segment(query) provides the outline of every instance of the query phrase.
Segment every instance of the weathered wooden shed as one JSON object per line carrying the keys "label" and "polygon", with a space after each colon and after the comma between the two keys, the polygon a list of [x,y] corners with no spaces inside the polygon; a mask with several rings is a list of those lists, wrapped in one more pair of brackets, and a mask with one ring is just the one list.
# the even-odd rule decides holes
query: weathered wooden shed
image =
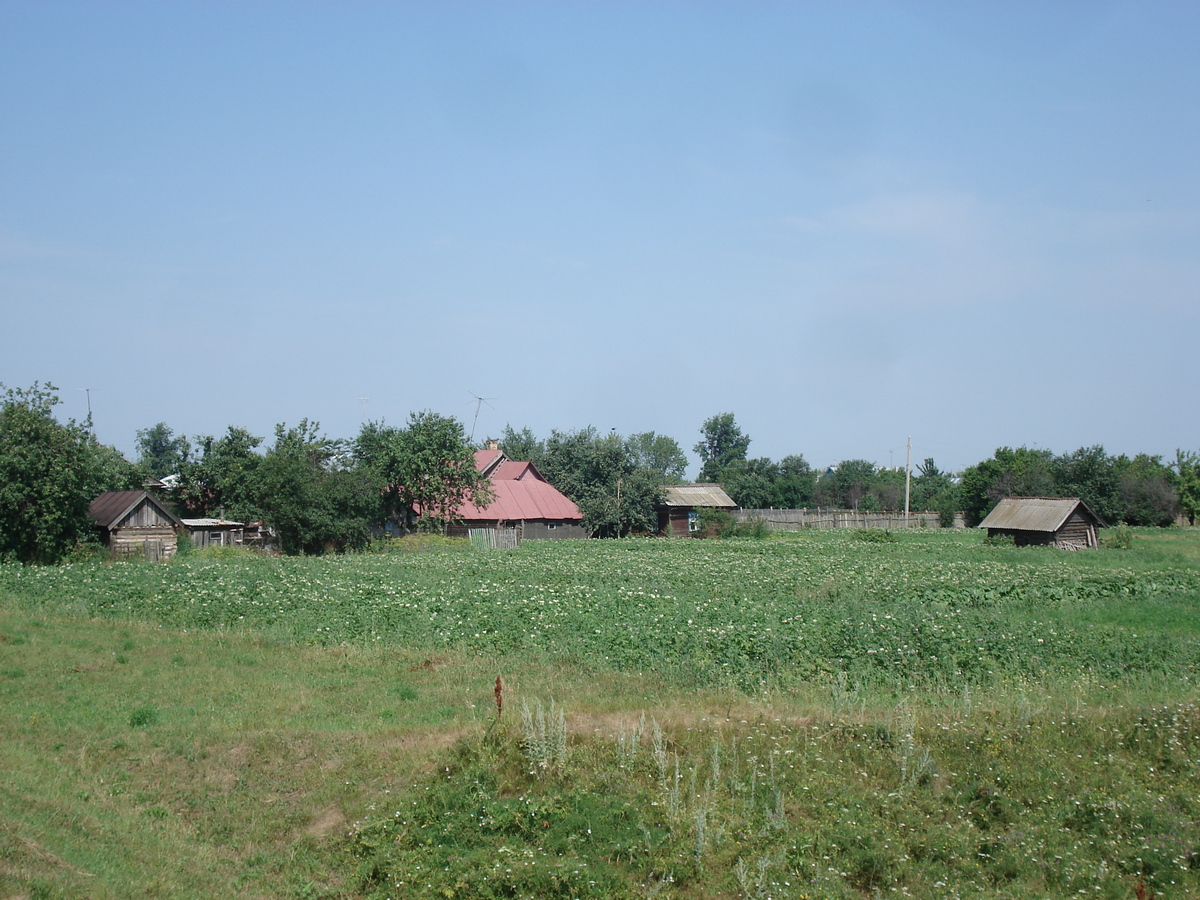
{"label": "weathered wooden shed", "polygon": [[116,554],[122,556],[144,555],[149,559],[158,559],[175,555],[178,546],[177,534],[184,527],[182,521],[164,505],[162,501],[146,490],[104,492],[89,504],[89,513],[99,526],[103,542]]}
{"label": "weathered wooden shed", "polygon": [[699,483],[688,485],[662,487],[664,498],[658,509],[658,525],[660,533],[675,536],[697,536],[700,530],[699,510],[707,508],[733,511],[737,506],[718,483]]}
{"label": "weathered wooden shed", "polygon": [[211,546],[244,546],[246,523],[230,521],[219,518],[191,518],[181,520],[189,535],[193,547],[200,548]]}
{"label": "weathered wooden shed", "polygon": [[1018,546],[1043,545],[1071,549],[1093,548],[1098,546],[1098,529],[1106,525],[1080,498],[1009,497],[1002,500],[977,527],[987,530],[989,537],[1011,535]]}

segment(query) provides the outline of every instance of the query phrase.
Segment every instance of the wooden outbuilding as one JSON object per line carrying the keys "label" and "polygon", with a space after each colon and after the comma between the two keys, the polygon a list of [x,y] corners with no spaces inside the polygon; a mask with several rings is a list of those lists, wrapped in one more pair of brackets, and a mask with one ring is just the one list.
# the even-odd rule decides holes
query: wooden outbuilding
{"label": "wooden outbuilding", "polygon": [[230,521],[219,518],[191,518],[181,520],[189,535],[193,547],[197,549],[212,546],[244,546],[246,523]]}
{"label": "wooden outbuilding", "polygon": [[1098,529],[1106,525],[1080,498],[1009,497],[1002,500],[980,524],[979,528],[986,529],[989,537],[1011,536],[1017,546],[1043,545],[1069,549],[1093,548],[1098,546]]}
{"label": "wooden outbuilding", "polygon": [[155,560],[172,556],[177,552],[178,534],[184,527],[183,522],[166,507],[161,500],[146,490],[104,492],[89,504],[89,514],[98,524],[102,539],[114,554],[121,556],[141,556]]}
{"label": "wooden outbuilding", "polygon": [[704,509],[721,509],[732,512],[738,507],[726,493],[721,485],[713,483],[699,483],[697,484],[662,487],[664,498],[658,508],[658,527],[660,533],[673,536],[700,536],[699,510]]}

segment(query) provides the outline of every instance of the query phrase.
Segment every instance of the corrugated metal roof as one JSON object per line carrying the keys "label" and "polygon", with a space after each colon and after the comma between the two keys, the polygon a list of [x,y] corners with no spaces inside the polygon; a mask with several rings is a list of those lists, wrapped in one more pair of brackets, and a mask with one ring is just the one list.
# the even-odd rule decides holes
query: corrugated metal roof
{"label": "corrugated metal roof", "polygon": [[511,521],[540,519],[578,521],[582,520],[582,514],[574,503],[548,483],[539,479],[530,478],[519,480],[493,480],[492,486],[496,499],[482,510],[471,503],[462,504],[455,513],[455,517],[467,520],[492,520]]}
{"label": "corrugated metal roof", "polygon": [[132,490],[129,491],[105,492],[96,497],[89,505],[89,515],[105,528],[110,528],[120,521],[144,500],[147,500],[158,509],[161,514],[178,526],[183,523],[153,495],[144,490]]}
{"label": "corrugated metal roof", "polygon": [[219,527],[223,526],[238,527],[245,527],[245,523],[238,522],[214,518],[187,518],[179,520],[189,528]]}
{"label": "corrugated metal roof", "polygon": [[475,465],[478,471],[485,474],[489,474],[491,469],[507,458],[504,456],[503,451],[497,448],[488,448],[474,451]]}
{"label": "corrugated metal roof", "polygon": [[1086,514],[1103,526],[1101,521],[1079,498],[1029,498],[1012,497],[1003,499],[980,524],[979,528],[1051,532],[1057,531],[1078,507],[1082,507]]}
{"label": "corrugated metal roof", "polygon": [[737,506],[719,484],[707,483],[673,486],[665,486],[663,490],[665,497],[663,505],[668,507],[721,508],[736,508]]}

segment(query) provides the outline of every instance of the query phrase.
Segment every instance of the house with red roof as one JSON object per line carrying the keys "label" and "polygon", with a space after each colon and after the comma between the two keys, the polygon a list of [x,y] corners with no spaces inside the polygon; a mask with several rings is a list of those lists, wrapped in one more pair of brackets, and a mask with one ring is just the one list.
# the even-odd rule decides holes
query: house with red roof
{"label": "house with red roof", "polygon": [[455,524],[448,527],[447,534],[465,536],[471,528],[516,528],[520,540],[569,538],[584,538],[589,536],[581,524],[583,515],[572,501],[548,483],[533,463],[509,460],[495,441],[489,441],[487,448],[475,451],[475,467],[489,478],[495,499],[482,509],[469,501],[459,506],[454,514]]}

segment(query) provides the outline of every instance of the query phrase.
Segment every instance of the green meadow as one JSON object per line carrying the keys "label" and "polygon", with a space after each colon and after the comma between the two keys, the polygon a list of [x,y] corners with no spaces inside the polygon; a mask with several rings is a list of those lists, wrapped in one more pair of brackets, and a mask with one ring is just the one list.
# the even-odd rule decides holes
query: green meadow
{"label": "green meadow", "polygon": [[1200,532],[1136,530],[1128,548],[1076,553],[986,544],[978,534],[919,530],[909,533],[807,532],[767,539],[530,542],[513,551],[476,552],[446,540],[342,557],[289,558],[193,553],[163,564],[84,561],[49,567],[0,566],[0,897],[611,897],[747,898],[977,897],[1196,897],[1200,884]]}

